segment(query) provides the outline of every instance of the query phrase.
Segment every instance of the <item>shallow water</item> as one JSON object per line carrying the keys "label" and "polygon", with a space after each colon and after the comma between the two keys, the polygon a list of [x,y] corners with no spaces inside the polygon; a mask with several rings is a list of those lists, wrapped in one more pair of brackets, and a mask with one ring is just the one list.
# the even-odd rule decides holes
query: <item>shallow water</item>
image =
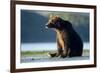
{"label": "shallow water", "polygon": [[[57,46],[56,43],[22,43],[21,46],[21,51],[46,51],[57,50]],[[89,49],[89,42],[88,44],[87,42],[83,44],[83,49]]]}

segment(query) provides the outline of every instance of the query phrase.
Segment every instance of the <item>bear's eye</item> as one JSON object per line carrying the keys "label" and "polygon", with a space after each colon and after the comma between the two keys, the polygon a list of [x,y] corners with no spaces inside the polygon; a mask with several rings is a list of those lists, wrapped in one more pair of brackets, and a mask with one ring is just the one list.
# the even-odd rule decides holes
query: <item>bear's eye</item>
{"label": "bear's eye", "polygon": [[50,20],[49,22],[53,24],[55,23],[55,20]]}
{"label": "bear's eye", "polygon": [[55,21],[56,20],[52,20],[53,24]]}

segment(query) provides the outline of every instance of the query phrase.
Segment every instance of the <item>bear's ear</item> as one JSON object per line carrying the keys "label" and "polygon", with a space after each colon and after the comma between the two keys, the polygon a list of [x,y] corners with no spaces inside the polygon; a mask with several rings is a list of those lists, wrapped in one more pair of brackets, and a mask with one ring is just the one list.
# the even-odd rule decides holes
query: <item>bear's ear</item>
{"label": "bear's ear", "polygon": [[50,14],[50,18],[54,17],[53,16],[53,14]]}
{"label": "bear's ear", "polygon": [[59,16],[57,15],[50,14],[50,18],[59,18]]}
{"label": "bear's ear", "polygon": [[53,16],[56,18],[59,18],[59,16],[57,15]]}

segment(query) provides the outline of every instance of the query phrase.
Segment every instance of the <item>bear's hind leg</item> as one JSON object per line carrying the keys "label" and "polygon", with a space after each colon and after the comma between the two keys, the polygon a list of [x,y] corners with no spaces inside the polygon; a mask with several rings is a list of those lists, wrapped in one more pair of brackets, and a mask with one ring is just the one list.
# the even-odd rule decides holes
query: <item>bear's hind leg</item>
{"label": "bear's hind leg", "polygon": [[49,53],[50,57],[55,57],[57,53]]}
{"label": "bear's hind leg", "polygon": [[62,49],[57,49],[59,50],[55,53],[49,53],[50,57],[57,57],[61,55],[62,51]]}

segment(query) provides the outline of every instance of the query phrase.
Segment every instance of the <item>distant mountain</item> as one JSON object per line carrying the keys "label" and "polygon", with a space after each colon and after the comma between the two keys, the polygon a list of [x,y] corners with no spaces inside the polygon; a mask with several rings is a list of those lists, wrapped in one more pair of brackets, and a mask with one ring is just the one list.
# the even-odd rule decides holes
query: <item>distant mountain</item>
{"label": "distant mountain", "polygon": [[[21,10],[21,42],[24,43],[30,43],[34,42],[32,43],[39,42],[55,42],[56,40],[56,34],[53,30],[47,29],[46,30],[45,26],[48,21],[48,15],[52,13],[54,13],[54,12],[45,12],[41,11],[25,10]],[[85,16],[83,12],[83,15],[81,12],[80,14],[82,15],[78,15],[81,17],[76,17],[75,15],[77,14],[73,14],[73,16],[70,14],[63,12],[65,13],[58,13],[56,11],[55,14],[57,14],[62,17],[62,18],[70,21],[73,25],[74,29],[78,32],[81,37],[83,41],[88,42],[89,40],[89,17],[86,13]],[[78,22],[76,21],[75,23],[75,19],[79,20]],[[66,14],[66,18],[65,16]]]}

